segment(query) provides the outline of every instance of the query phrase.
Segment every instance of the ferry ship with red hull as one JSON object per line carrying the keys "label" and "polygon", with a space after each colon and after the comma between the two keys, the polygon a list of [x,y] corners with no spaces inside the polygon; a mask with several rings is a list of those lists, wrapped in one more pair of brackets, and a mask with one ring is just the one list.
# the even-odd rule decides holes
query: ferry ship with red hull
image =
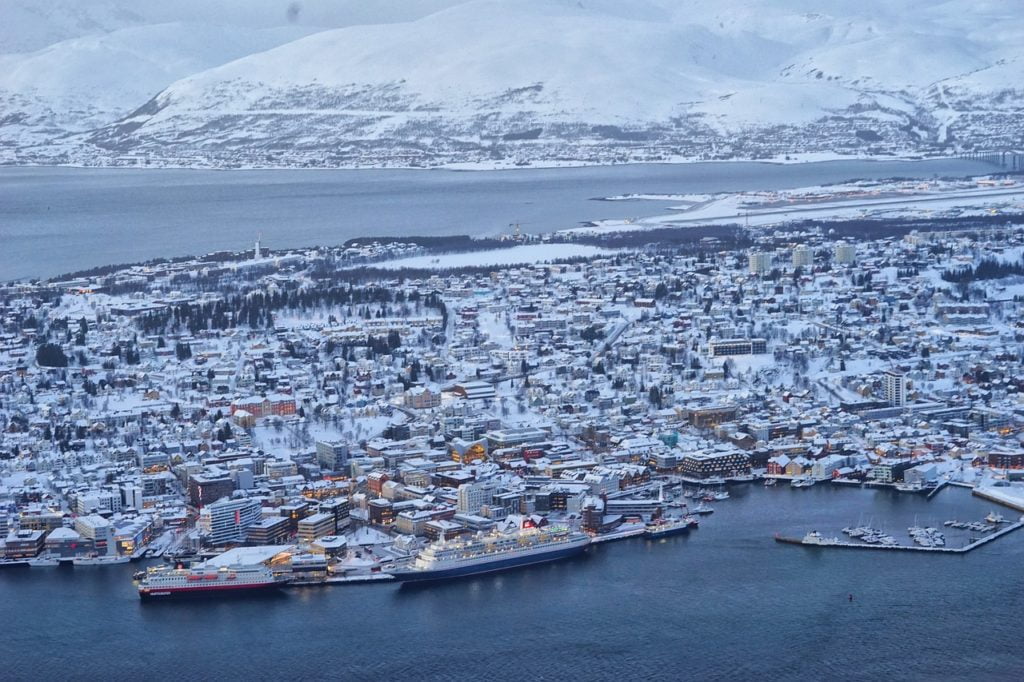
{"label": "ferry ship with red hull", "polygon": [[267,566],[259,564],[248,566],[181,568],[159,567],[151,568],[139,582],[138,591],[141,599],[146,600],[181,598],[218,598],[270,592],[287,583],[287,578],[275,575]]}

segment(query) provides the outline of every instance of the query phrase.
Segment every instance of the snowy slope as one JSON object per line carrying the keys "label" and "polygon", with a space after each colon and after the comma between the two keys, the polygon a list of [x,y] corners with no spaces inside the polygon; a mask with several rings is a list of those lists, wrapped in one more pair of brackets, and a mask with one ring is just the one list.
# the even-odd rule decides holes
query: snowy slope
{"label": "snowy slope", "polygon": [[64,40],[146,25],[176,22],[247,28],[271,28],[289,25],[310,28],[332,28],[360,24],[408,21],[458,3],[463,0],[275,0],[0,0],[0,54],[35,51]]}
{"label": "snowy slope", "polygon": [[87,103],[101,112],[126,112],[176,80],[231,60],[286,43],[306,34],[310,30],[297,27],[251,29],[203,24],[171,23],[128,28],[61,41],[36,52],[0,56],[0,91],[49,100]]}
{"label": "snowy slope", "polygon": [[[686,157],[768,156],[802,152],[889,153],[1010,139],[1023,126],[1013,115],[1021,109],[1019,45],[1024,34],[1024,13],[999,0],[698,0],[390,0],[330,1],[228,0],[218,3],[97,0],[85,19],[70,10],[25,32],[30,38],[104,27],[32,53],[0,57],[0,120],[17,111],[22,129],[38,132],[40,122],[59,123],[37,154],[67,161],[94,155],[112,162],[127,155],[177,163],[331,165],[643,160]],[[0,0],[4,3],[40,5],[40,0]],[[10,41],[9,29],[0,28],[0,45]],[[0,155],[6,130],[0,124]]]}

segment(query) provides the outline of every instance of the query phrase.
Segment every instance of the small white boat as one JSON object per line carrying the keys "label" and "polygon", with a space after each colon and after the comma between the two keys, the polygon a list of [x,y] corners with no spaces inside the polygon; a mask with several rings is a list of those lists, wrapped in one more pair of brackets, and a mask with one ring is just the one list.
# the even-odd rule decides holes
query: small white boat
{"label": "small white boat", "polygon": [[41,556],[27,560],[30,567],[59,567],[59,562],[55,558]]}
{"label": "small white boat", "polygon": [[803,544],[812,545],[833,545],[839,543],[839,539],[836,537],[827,538],[823,536],[817,531],[811,531],[805,535],[802,541]]}
{"label": "small white boat", "polygon": [[777,479],[773,478],[766,478],[764,482],[764,487],[772,487],[776,485],[777,485]]}

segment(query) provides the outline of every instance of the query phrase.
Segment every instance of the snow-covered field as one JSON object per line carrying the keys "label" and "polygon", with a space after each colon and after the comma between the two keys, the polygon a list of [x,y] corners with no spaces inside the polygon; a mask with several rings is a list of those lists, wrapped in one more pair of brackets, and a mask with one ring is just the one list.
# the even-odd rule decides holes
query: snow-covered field
{"label": "snow-covered field", "polygon": [[533,244],[500,249],[439,255],[420,256],[400,259],[374,264],[374,267],[386,269],[442,269],[477,266],[487,266],[542,262],[579,257],[590,257],[613,254],[618,251],[586,245],[570,244]]}

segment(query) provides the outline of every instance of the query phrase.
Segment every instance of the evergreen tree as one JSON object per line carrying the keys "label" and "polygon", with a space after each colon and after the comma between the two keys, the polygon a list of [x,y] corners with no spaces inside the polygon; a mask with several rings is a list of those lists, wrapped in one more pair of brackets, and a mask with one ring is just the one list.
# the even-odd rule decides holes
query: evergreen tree
{"label": "evergreen tree", "polygon": [[45,367],[68,367],[68,359],[60,346],[52,343],[44,343],[38,347],[36,355],[36,360],[39,365]]}

